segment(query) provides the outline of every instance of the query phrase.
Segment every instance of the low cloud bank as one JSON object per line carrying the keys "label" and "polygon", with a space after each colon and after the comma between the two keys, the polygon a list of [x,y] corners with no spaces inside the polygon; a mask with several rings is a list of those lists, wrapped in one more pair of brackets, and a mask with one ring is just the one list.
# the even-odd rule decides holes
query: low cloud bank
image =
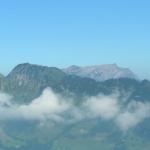
{"label": "low cloud bank", "polygon": [[58,122],[75,121],[79,121],[85,119],[102,118],[100,119],[106,120],[110,120],[114,121],[119,128],[124,131],[126,131],[131,128],[135,126],[141,122],[146,118],[150,117],[150,103],[146,103],[138,102],[134,101],[134,100],[125,107],[120,103],[118,96],[114,94],[115,95],[108,96],[100,95],[93,97],[88,97],[80,106],[76,106],[73,102],[73,100],[68,98],[68,99],[62,97],[62,96],[55,93],[49,88],[46,88],[43,92],[41,96],[33,100],[30,104],[26,105],[24,104],[20,105],[11,101],[12,97],[4,93],[0,93],[0,120],[13,119],[17,119],[36,120],[43,121],[50,120]]}

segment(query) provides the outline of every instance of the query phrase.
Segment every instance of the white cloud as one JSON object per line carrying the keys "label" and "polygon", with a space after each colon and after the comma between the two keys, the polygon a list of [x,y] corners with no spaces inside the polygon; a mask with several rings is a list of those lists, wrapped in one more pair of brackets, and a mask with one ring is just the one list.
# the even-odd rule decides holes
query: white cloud
{"label": "white cloud", "polygon": [[58,118],[62,118],[57,114],[61,114],[66,111],[70,108],[71,103],[67,102],[62,98],[58,95],[53,92],[52,91],[52,90],[48,88],[44,90],[42,94],[39,98],[35,99],[28,105],[22,105],[18,107],[18,111],[22,114],[23,117],[29,119],[45,119],[45,117],[50,119],[51,118],[55,118],[53,117],[60,119]]}
{"label": "white cloud", "polygon": [[[52,119],[54,120],[61,121],[62,119],[61,114],[62,114],[70,108],[71,103],[67,102],[62,98],[58,95],[53,92],[52,91],[50,88],[46,88],[48,89],[45,89],[40,97],[36,99],[32,100],[32,101],[30,104],[26,105],[19,105],[12,103],[11,102],[9,96],[3,94],[2,97],[0,94],[0,102],[3,102],[1,106],[0,104],[0,113],[4,115],[1,115],[0,119],[7,119],[18,118],[38,120]],[[10,105],[5,105],[7,103]]]}
{"label": "white cloud", "polygon": [[115,117],[118,113],[120,108],[118,104],[118,100],[117,97],[113,96],[108,96],[100,95],[96,97],[92,97],[90,98],[83,104],[87,111],[87,115],[88,114],[92,117],[100,117],[104,119],[111,119]]}
{"label": "white cloud", "polygon": [[126,131],[131,128],[135,126],[144,120],[145,118],[150,117],[150,103],[146,102],[148,103],[137,102],[133,100],[125,107],[121,104],[119,98],[118,94],[116,94],[109,96],[100,95],[93,97],[89,97],[83,102],[82,102],[80,106],[76,106],[71,99],[67,98],[67,99],[62,97],[62,96],[55,93],[49,88],[46,88],[43,92],[41,96],[33,100],[28,104],[24,104],[20,105],[16,103],[12,103],[11,98],[12,97],[4,93],[0,93],[0,120],[11,119],[16,119],[37,120],[41,121],[50,120],[60,122],[60,121],[66,123],[83,120],[83,119],[87,119],[100,118],[104,120],[112,120],[122,131]]}

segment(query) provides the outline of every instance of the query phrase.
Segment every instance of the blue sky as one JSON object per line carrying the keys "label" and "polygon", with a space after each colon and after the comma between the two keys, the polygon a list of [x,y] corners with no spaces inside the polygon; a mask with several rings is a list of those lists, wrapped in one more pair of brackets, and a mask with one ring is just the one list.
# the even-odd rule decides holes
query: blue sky
{"label": "blue sky", "polygon": [[130,68],[142,78],[150,78],[150,8],[149,10],[150,0],[2,0],[0,3],[0,72],[6,74],[16,65],[20,63],[27,62],[44,65],[61,67],[65,67],[74,64],[83,66],[88,65],[103,64],[116,63],[121,66]]}

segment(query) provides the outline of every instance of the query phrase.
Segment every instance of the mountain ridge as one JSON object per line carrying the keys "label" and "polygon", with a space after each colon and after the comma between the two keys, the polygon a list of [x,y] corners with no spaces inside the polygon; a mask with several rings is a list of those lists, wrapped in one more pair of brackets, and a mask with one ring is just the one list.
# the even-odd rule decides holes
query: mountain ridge
{"label": "mountain ridge", "polygon": [[83,77],[88,77],[94,79],[98,81],[103,81],[111,79],[126,78],[138,79],[137,75],[134,74],[136,73],[134,73],[128,68],[119,67],[117,64],[102,64],[104,65],[100,65],[86,66],[82,67],[74,65],[71,66],[67,68],[65,68],[62,70],[66,73],[76,75]]}
{"label": "mountain ridge", "polygon": [[[76,99],[81,99],[85,95],[94,96],[100,93],[105,94],[109,94],[113,93],[116,89],[119,91],[130,91],[132,88],[133,92],[131,98],[135,98],[138,94],[142,95],[143,99],[146,98],[144,97],[149,98],[150,97],[149,90],[150,89],[149,85],[149,81],[145,81],[144,85],[142,81],[140,83],[138,80],[130,78],[125,78],[111,79],[104,81],[98,81],[88,77],[83,77],[75,75],[71,75],[64,72],[60,69],[55,67],[49,67],[38,65],[31,64],[27,63],[23,63],[18,65],[5,77],[3,79],[0,83],[0,88],[5,92],[9,93],[13,95],[15,100],[19,102],[23,101],[28,103],[31,100],[39,96],[45,88],[49,87],[51,88],[56,92],[65,94],[69,92],[70,93],[74,93],[78,98]],[[144,93],[139,91],[141,85],[144,88],[140,90]],[[118,66],[114,65],[112,66],[115,68]],[[74,66],[75,69],[78,66]],[[142,94],[145,93],[145,97],[144,94]]]}

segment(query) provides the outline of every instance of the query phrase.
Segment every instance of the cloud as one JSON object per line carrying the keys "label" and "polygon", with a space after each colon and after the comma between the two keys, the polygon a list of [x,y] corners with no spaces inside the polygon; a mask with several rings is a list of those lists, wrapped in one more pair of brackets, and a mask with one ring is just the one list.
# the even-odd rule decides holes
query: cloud
{"label": "cloud", "polygon": [[10,101],[12,97],[9,95],[5,93],[1,92],[0,93],[0,106],[6,105],[10,105]]}
{"label": "cloud", "polygon": [[116,124],[124,131],[126,131],[131,128],[137,125],[141,122],[146,118],[150,117],[150,103],[143,103],[134,101],[132,102],[131,102],[125,110],[119,114],[118,115],[116,119]]}
{"label": "cloud", "polygon": [[133,100],[126,106],[123,105],[124,99],[122,102],[119,98],[118,94],[110,95],[111,96],[99,95],[94,97],[87,97],[79,106],[75,105],[73,99],[69,98],[65,98],[62,96],[53,92],[50,88],[46,88],[43,92],[40,97],[37,98],[32,100],[31,103],[27,104],[22,104],[20,105],[11,101],[11,96],[7,94],[3,93],[0,93],[0,120],[13,119],[21,119],[32,120],[45,121],[49,120],[57,122],[61,122],[66,123],[75,122],[86,119],[91,119],[100,118],[104,120],[110,120],[112,121],[124,132],[133,127],[137,125],[141,122],[146,118],[150,117],[150,103],[146,102],[148,103],[137,102]]}
{"label": "cloud", "polygon": [[18,107],[18,111],[21,113],[24,118],[29,119],[41,119],[50,118],[61,119],[61,114],[66,111],[71,107],[71,103],[68,102],[58,95],[53,92],[52,91],[50,88],[48,88],[44,90],[42,94],[39,98],[35,99],[28,105],[22,105]]}
{"label": "cloud", "polygon": [[89,99],[82,105],[86,108],[87,112],[88,115],[94,117],[99,117],[105,119],[111,119],[115,117],[118,113],[120,109],[120,107],[118,103],[118,100],[116,96],[108,96],[100,95],[98,96],[89,98]]}
{"label": "cloud", "polygon": [[23,118],[24,119],[40,120],[51,119],[59,121],[61,121],[63,118],[60,116],[71,107],[71,103],[70,102],[66,102],[66,100],[65,100],[58,95],[53,92],[52,91],[50,88],[46,88],[43,92],[41,96],[36,99],[32,100],[32,102],[27,105],[20,105],[12,103],[11,102],[10,96],[6,94],[0,94],[0,104],[1,102],[0,109],[0,114],[4,114],[3,116],[1,115],[0,119],[12,119],[16,118],[19,119]]}

